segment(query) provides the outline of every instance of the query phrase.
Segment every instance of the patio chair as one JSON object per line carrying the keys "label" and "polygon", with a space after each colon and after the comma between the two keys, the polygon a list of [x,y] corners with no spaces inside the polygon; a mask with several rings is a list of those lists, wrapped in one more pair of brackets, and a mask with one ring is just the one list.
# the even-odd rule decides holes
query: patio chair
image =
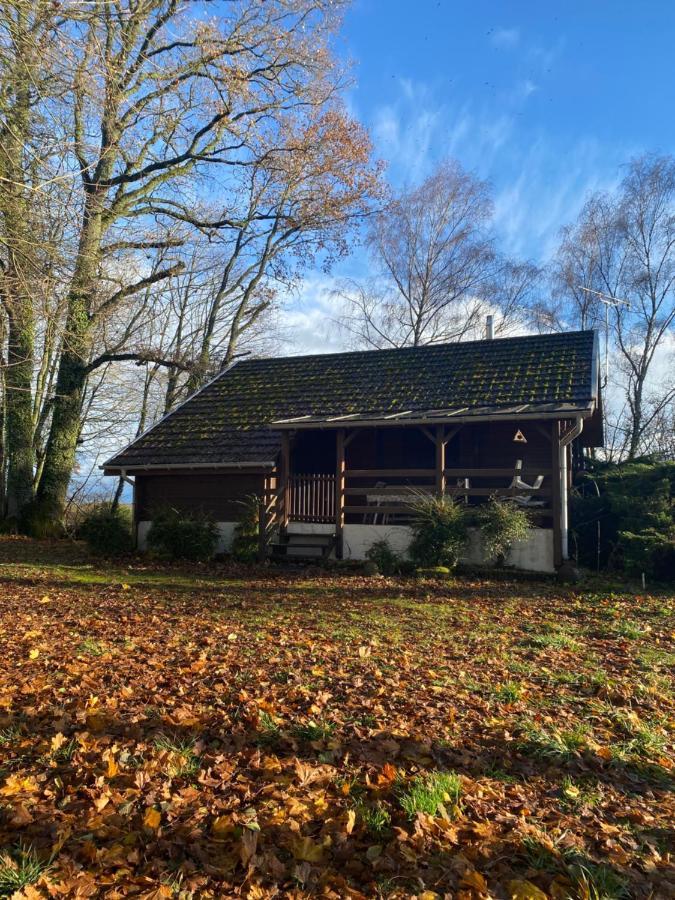
{"label": "patio chair", "polygon": [[516,460],[515,474],[509,486],[511,488],[517,488],[525,493],[513,496],[514,501],[519,505],[529,507],[540,507],[545,505],[545,501],[532,498],[532,494],[540,489],[544,480],[544,475],[538,475],[533,484],[529,484],[522,480],[520,476],[522,469],[522,460]]}

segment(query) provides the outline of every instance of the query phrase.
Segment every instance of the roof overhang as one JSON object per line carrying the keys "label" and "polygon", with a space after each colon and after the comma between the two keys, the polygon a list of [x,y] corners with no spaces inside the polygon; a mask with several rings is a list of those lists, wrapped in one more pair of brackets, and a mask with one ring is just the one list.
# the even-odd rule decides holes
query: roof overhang
{"label": "roof overhang", "polygon": [[507,407],[452,408],[444,410],[428,410],[404,411],[397,413],[357,413],[326,417],[309,415],[273,421],[269,426],[272,430],[331,429],[361,427],[413,425],[435,425],[447,423],[462,423],[479,421],[501,421],[531,419],[568,419],[580,417],[585,418],[593,415],[596,404],[593,398],[585,403],[555,404],[523,404]]}
{"label": "roof overhang", "polygon": [[196,470],[225,471],[247,471],[253,473],[262,470],[267,470],[275,467],[276,461],[265,461],[241,462],[215,462],[175,463],[133,464],[117,465],[106,463],[98,467],[107,475],[119,474],[124,475],[142,474],[146,472],[168,471],[191,471]]}

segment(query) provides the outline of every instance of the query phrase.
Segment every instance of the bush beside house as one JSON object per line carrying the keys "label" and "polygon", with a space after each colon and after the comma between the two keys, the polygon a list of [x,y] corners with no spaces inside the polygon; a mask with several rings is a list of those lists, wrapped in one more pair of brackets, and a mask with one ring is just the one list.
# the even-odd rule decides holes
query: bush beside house
{"label": "bush beside house", "polygon": [[639,577],[642,573],[656,580],[675,581],[675,462],[658,461],[651,458],[642,458],[617,464],[593,462],[587,472],[581,473],[577,483],[571,511],[573,536],[579,563],[595,570],[599,561],[600,568]]}

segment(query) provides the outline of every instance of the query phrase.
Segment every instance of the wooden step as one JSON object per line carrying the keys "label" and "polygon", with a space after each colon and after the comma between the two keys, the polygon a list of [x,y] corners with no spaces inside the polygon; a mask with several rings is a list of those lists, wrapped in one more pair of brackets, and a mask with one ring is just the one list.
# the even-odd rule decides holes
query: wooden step
{"label": "wooden step", "polygon": [[269,548],[273,556],[297,559],[326,559],[335,547],[335,534],[310,533],[306,534],[298,533],[288,533],[276,542],[270,543]]}

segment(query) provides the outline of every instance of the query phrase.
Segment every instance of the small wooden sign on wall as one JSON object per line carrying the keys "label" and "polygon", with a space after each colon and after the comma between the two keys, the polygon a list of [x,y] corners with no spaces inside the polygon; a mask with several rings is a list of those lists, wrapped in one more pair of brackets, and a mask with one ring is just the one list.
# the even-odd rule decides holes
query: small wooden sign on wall
{"label": "small wooden sign on wall", "polygon": [[523,443],[527,443],[527,439],[526,438],[520,429],[518,429],[515,434],[513,441],[516,442]]}

